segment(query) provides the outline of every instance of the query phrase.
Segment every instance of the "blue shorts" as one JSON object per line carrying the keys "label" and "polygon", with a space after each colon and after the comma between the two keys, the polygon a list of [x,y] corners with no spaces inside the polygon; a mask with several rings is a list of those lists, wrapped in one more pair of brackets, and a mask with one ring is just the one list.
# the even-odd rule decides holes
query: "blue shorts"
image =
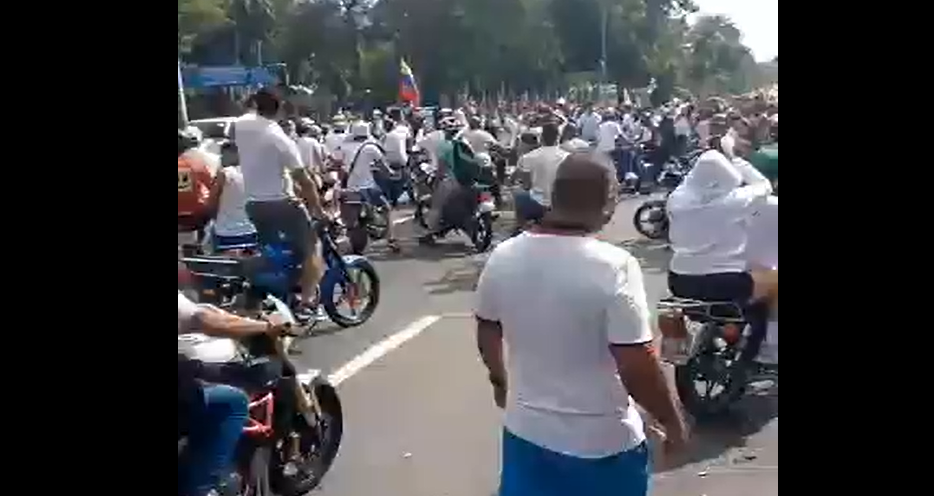
{"label": "blue shorts", "polygon": [[389,202],[382,190],[378,187],[371,188],[368,188],[358,191],[369,204],[376,206],[384,205],[389,206]]}
{"label": "blue shorts", "polygon": [[604,458],[592,459],[579,458],[554,452],[518,437],[504,429],[502,444],[502,467],[499,496],[644,496],[648,495],[649,479],[651,474],[648,449],[645,443],[631,450]]}

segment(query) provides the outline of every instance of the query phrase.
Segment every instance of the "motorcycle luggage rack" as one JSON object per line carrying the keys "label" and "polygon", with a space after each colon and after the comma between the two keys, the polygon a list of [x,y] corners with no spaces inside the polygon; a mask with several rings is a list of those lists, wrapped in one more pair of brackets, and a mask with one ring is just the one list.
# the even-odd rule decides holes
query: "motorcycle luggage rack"
{"label": "motorcycle luggage rack", "polygon": [[[687,316],[692,317],[712,320],[720,322],[739,323],[745,323],[744,309],[743,305],[730,301],[707,301],[669,296],[660,300],[657,304],[658,310],[679,310]],[[727,312],[715,312],[716,309],[727,309]],[[726,313],[731,315],[722,315]]]}

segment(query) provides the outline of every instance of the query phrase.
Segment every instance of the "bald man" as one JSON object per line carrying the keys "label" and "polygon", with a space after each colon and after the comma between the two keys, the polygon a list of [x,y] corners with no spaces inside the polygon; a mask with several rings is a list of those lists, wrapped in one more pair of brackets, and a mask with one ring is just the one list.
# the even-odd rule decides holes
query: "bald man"
{"label": "bald man", "polygon": [[[571,154],[558,166],[551,194],[551,208],[540,226],[500,244],[491,255],[478,281],[476,314],[478,350],[489,372],[495,402],[505,409],[500,496],[562,496],[647,495],[650,470],[643,419],[630,398],[634,398],[665,430],[667,448],[680,448],[686,437],[686,428],[651,346],[653,338],[641,268],[638,260],[623,249],[592,237],[605,224],[610,176],[606,168],[586,154]],[[503,339],[509,342],[508,360],[504,360]]]}

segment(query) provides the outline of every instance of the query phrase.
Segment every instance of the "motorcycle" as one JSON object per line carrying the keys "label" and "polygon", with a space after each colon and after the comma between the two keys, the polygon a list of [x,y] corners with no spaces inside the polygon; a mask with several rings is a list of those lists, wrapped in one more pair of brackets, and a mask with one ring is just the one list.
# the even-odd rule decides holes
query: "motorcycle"
{"label": "motorcycle", "polygon": [[[263,335],[241,342],[225,339],[208,338],[202,335],[179,335],[179,352],[195,362],[199,377],[210,382],[226,383],[240,387],[250,396],[248,423],[245,427],[234,458],[235,472],[220,489],[220,494],[231,496],[298,496],[306,494],[316,488],[332,465],[340,446],[343,430],[342,406],[335,387],[316,370],[298,373],[285,352],[291,337],[275,338]],[[261,304],[262,312],[277,314],[286,322],[295,323],[287,304],[269,295]],[[186,466],[188,433],[184,426],[178,426],[178,465],[180,469]]]}
{"label": "motorcycle", "polygon": [[[723,414],[743,396],[749,383],[766,380],[777,381],[777,370],[763,370],[758,367],[748,345],[750,337],[750,328],[741,306],[731,302],[715,302],[670,297],[661,299],[658,305],[658,326],[662,336],[662,360],[674,366],[676,390],[685,409],[697,419],[702,420]],[[699,381],[705,384],[705,391],[701,394],[696,386]]]}
{"label": "motorcycle", "polygon": [[384,239],[388,236],[389,210],[386,205],[374,205],[364,193],[357,191],[343,190],[339,197],[341,218],[344,225],[352,253],[362,255],[367,246],[370,239],[379,240]]}
{"label": "motorcycle", "polygon": [[[310,331],[319,322],[314,312],[307,312],[299,298],[300,289],[298,282],[302,268],[291,249],[283,244],[263,244],[240,256],[207,256],[185,257],[181,260],[191,273],[200,301],[215,304],[221,307],[253,308],[269,294],[287,303],[300,324]],[[362,255],[340,255],[335,240],[337,227],[333,222],[315,221],[314,226],[321,244],[322,254],[327,268],[319,284],[320,304],[332,322],[343,328],[360,326],[372,316],[379,302],[380,282],[374,266]],[[350,309],[349,315],[342,313],[338,307],[345,302]]]}
{"label": "motorcycle", "polygon": [[637,208],[633,216],[633,225],[637,232],[649,239],[660,240],[668,238],[669,222],[666,207],[668,197],[671,193],[681,182],[701,152],[692,152],[691,154],[669,160],[662,168],[657,180],[658,185],[666,191],[665,197],[661,199],[649,199]]}
{"label": "motorcycle", "polygon": [[[469,214],[456,216],[463,218],[458,219],[446,212],[442,213],[441,226],[435,236],[442,238],[452,231],[459,230],[465,233],[469,238],[478,252],[484,252],[492,245],[493,223],[495,219],[495,204],[489,186],[477,184],[468,193],[469,197],[464,200],[470,202]],[[430,209],[432,196],[429,192],[418,197],[416,201],[414,216],[415,220],[426,230],[430,229],[427,223],[426,214]],[[430,177],[426,178],[427,184],[434,184],[435,180],[433,176],[434,172],[428,167],[423,172]]]}

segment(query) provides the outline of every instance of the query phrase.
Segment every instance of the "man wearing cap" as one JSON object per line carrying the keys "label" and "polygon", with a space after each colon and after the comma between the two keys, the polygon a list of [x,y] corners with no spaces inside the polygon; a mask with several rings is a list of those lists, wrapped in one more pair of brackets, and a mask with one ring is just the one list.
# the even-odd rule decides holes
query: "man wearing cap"
{"label": "man wearing cap", "polygon": [[371,205],[378,206],[385,206],[387,210],[387,240],[390,248],[394,251],[398,250],[398,244],[394,234],[394,229],[391,205],[379,187],[373,175],[373,168],[378,166],[386,160],[382,149],[377,142],[371,139],[370,124],[365,121],[359,120],[351,124],[348,138],[340,147],[336,157],[337,161],[342,164],[347,177],[345,189],[357,192],[364,196]]}

